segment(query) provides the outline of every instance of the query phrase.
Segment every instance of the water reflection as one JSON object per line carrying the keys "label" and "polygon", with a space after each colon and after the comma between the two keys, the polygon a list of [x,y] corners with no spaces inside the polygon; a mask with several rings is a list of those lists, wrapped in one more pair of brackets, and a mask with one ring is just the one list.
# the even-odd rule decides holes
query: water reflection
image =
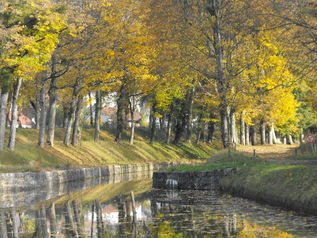
{"label": "water reflection", "polygon": [[212,191],[177,191],[151,190],[151,180],[146,178],[141,180],[127,181],[115,184],[107,184],[72,193],[27,207],[18,207],[0,210],[0,238],[19,238],[30,237],[35,238],[84,237],[109,238],[114,237],[131,238],[154,237],[152,238],[169,237],[203,238],[208,237],[226,238],[281,237],[285,238],[298,237],[316,237],[317,231],[317,218],[312,216],[304,217],[267,206],[262,206],[246,200],[235,198]]}

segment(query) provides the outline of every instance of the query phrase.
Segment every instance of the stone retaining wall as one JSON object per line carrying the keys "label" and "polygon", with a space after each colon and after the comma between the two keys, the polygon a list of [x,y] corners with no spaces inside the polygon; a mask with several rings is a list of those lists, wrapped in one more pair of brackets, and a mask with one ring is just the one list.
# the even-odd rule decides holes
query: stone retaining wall
{"label": "stone retaining wall", "polygon": [[29,206],[39,202],[48,200],[68,193],[93,187],[98,185],[116,183],[136,179],[151,178],[154,170],[166,169],[166,168],[176,164],[170,163],[150,164],[118,165],[112,166],[85,168],[81,168],[42,172],[10,173],[0,173],[0,208],[7,208],[14,207]]}
{"label": "stone retaining wall", "polygon": [[211,171],[205,171],[183,172],[155,172],[153,175],[153,188],[162,189],[171,189],[188,190],[192,189],[197,190],[206,190],[218,188],[220,179],[229,174],[235,172],[235,169],[229,168],[224,169],[220,169]]}
{"label": "stone retaining wall", "polygon": [[45,187],[53,187],[68,182],[74,182],[79,183],[93,178],[110,177],[116,175],[128,173],[135,173],[148,171],[150,172],[166,168],[174,164],[170,163],[166,163],[154,164],[150,163],[148,164],[118,165],[114,165],[102,167],[80,168],[76,168],[64,170],[60,170],[43,172],[31,172],[9,173],[0,173],[0,192],[10,191],[15,192],[35,189]]}

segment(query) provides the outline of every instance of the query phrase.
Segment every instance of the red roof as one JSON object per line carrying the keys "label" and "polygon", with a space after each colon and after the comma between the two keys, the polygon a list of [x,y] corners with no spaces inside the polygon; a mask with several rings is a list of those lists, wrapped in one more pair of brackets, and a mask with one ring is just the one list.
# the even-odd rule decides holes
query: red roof
{"label": "red roof", "polygon": [[[134,112],[133,117],[134,121],[138,121],[142,119],[142,116],[140,112]],[[131,120],[131,114],[130,113],[127,115],[127,119],[128,121]]]}
{"label": "red roof", "polygon": [[[18,120],[19,124],[23,125],[27,125],[32,126],[33,123],[31,119],[22,113],[20,111],[18,114]],[[11,122],[11,111],[9,114],[9,119]]]}
{"label": "red roof", "polygon": [[105,107],[101,109],[103,110],[102,111],[105,115],[110,117],[116,114],[117,110],[117,108],[115,107]]}
{"label": "red roof", "polygon": [[[104,115],[111,117],[115,115],[117,112],[117,107],[105,107],[101,109],[103,110],[101,111],[105,114]],[[142,116],[140,112],[134,112],[134,120],[137,121],[141,120],[142,118]],[[130,112],[127,116],[127,120],[129,121],[131,120],[131,116]]]}
{"label": "red roof", "polygon": [[19,121],[21,125],[32,125],[32,120],[28,117],[25,115],[21,113],[19,113],[18,116],[18,121]]}

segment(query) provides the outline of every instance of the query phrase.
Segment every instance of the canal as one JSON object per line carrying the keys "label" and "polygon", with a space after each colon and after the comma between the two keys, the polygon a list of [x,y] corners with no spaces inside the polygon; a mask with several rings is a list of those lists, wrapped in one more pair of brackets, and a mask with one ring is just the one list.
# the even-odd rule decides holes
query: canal
{"label": "canal", "polygon": [[269,237],[279,237],[283,238],[296,237],[317,237],[317,217],[303,215],[273,207],[259,204],[245,199],[237,198],[215,191],[180,191],[152,190],[151,175],[145,174],[141,176],[122,177],[115,180],[107,180],[102,184],[82,189],[72,189],[61,196],[57,190],[54,197],[54,191],[50,191],[50,196],[33,196],[37,193],[40,194],[44,191],[29,191],[15,196],[25,196],[19,198],[17,202],[13,203],[9,200],[0,202],[3,206],[0,210],[0,238],[7,238],[12,237],[17,238],[36,237],[40,238],[53,237],[96,237],[100,238],[121,237],[134,237],[138,238],[145,237],[195,237],[199,238],[212,237],[220,238],[227,237],[252,237],[256,238]]}

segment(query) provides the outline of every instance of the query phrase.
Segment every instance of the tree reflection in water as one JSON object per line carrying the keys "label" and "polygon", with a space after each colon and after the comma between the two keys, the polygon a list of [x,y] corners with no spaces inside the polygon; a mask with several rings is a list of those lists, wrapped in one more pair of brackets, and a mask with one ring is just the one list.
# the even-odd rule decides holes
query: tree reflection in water
{"label": "tree reflection in water", "polygon": [[176,193],[169,191],[151,191],[136,193],[134,204],[130,190],[104,200],[96,199],[104,190],[97,190],[96,197],[92,191],[85,197],[71,194],[49,202],[38,204],[31,208],[16,208],[0,210],[0,238],[22,238],[26,237],[39,238],[77,237],[82,238],[92,237],[97,238],[108,238],[117,237],[121,238],[174,237],[198,238],[202,237],[233,238],[251,238],[256,237],[270,238],[315,237],[317,230],[317,217],[303,217],[278,210],[274,208],[261,206],[246,200],[234,198],[211,192],[193,191],[180,191]]}

